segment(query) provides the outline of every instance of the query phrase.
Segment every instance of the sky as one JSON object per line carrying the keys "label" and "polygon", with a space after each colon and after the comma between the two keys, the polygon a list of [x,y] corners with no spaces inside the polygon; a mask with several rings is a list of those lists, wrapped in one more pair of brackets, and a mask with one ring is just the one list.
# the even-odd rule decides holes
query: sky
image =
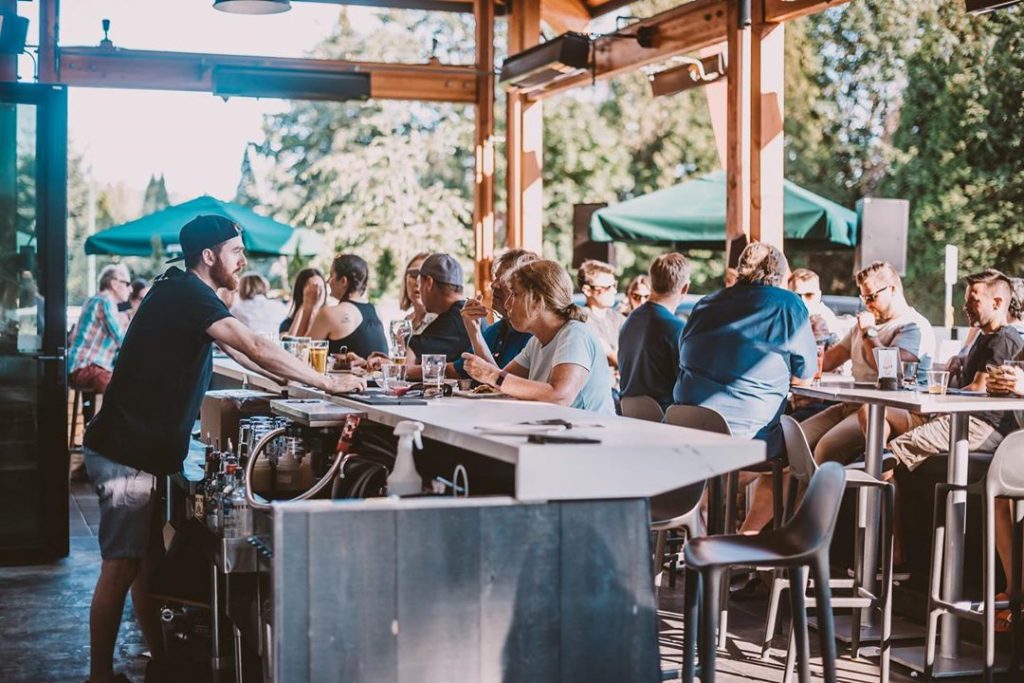
{"label": "sky", "polygon": [[[143,189],[151,175],[163,174],[173,201],[208,194],[231,200],[235,193],[243,152],[247,143],[260,140],[263,115],[287,108],[287,101],[234,98],[227,101],[208,93],[73,88],[69,89],[69,137],[72,150],[83,155],[94,179],[102,184],[123,184],[134,189]],[[110,38],[117,48],[300,57],[332,32],[340,8],[336,5],[296,2],[291,11],[279,15],[257,16],[232,15],[212,9],[212,0],[62,0],[61,5],[60,45],[65,46],[94,46],[102,37],[101,19],[111,19]],[[353,7],[348,10],[356,25],[374,21],[372,10]],[[29,17],[33,27],[39,27],[34,14],[39,3],[19,3],[19,11]],[[30,42],[34,41],[36,28],[30,28]]]}

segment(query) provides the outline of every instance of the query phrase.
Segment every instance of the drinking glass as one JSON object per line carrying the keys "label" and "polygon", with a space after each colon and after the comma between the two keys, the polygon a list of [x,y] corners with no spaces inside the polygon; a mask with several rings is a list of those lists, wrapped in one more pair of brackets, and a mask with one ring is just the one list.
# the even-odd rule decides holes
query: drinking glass
{"label": "drinking glass", "polygon": [[440,392],[445,372],[446,362],[446,356],[443,354],[424,354],[421,360],[423,383],[425,388],[434,390]]}
{"label": "drinking glass", "polygon": [[328,340],[311,340],[309,348],[309,357],[311,367],[317,372],[321,374],[326,374],[327,370],[327,363],[329,344]]}
{"label": "drinking glass", "polygon": [[382,387],[386,393],[393,394],[399,393],[401,389],[406,387],[405,374],[406,376],[406,366],[392,363],[386,363],[381,366],[382,380]]}
{"label": "drinking glass", "polygon": [[927,372],[928,394],[945,395],[949,379],[949,372],[944,370],[931,370]]}
{"label": "drinking glass", "polygon": [[286,339],[281,342],[283,350],[291,355],[297,358],[299,357],[299,342],[293,339]]}
{"label": "drinking glass", "polygon": [[902,375],[904,385],[912,388],[916,388],[918,379],[919,362],[902,362]]}
{"label": "drinking glass", "polygon": [[310,364],[309,355],[311,339],[310,337],[296,337],[295,340],[298,344],[298,348],[296,354],[297,359],[304,364]]}
{"label": "drinking glass", "polygon": [[405,358],[409,338],[412,333],[412,325],[410,320],[401,319],[392,321],[390,325],[390,343],[392,360],[396,361],[398,357]]}

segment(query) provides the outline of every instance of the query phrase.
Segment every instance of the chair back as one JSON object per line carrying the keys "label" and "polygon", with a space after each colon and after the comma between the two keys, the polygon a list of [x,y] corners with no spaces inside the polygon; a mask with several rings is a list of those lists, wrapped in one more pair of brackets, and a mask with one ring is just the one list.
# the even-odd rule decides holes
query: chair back
{"label": "chair back", "polygon": [[660,405],[655,399],[649,396],[632,396],[620,398],[620,406],[621,414],[625,417],[655,422],[663,422],[664,414]]}
{"label": "chair back", "polygon": [[784,437],[787,456],[789,464],[790,475],[805,485],[810,482],[818,467],[801,426],[796,420],[787,415],[783,415],[780,419]]}
{"label": "chair back", "polygon": [[731,435],[731,430],[726,419],[718,412],[708,407],[685,405],[671,405],[666,412],[664,420],[667,424],[727,435]]}
{"label": "chair back", "polygon": [[1007,436],[999,445],[990,464],[986,477],[986,489],[992,495],[1019,498],[1024,496],[1024,430],[1018,430]]}
{"label": "chair back", "polygon": [[805,497],[791,520],[780,531],[791,539],[791,543],[800,552],[811,552],[829,544],[835,527],[845,487],[846,473],[842,465],[836,462],[827,462],[820,466],[810,481]]}

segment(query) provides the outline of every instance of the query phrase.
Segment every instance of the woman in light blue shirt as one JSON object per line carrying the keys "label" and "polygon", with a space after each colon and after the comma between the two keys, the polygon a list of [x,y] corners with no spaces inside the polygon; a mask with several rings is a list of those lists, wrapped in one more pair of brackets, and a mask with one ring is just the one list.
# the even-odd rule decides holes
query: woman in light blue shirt
{"label": "woman in light blue shirt", "polygon": [[508,275],[506,307],[510,324],[517,330],[534,335],[522,352],[502,369],[473,354],[463,354],[465,371],[479,382],[493,386],[513,398],[548,402],[608,414],[614,414],[610,380],[604,353],[597,338],[585,324],[586,313],[572,302],[572,280],[564,268],[555,261],[539,260],[520,267]]}

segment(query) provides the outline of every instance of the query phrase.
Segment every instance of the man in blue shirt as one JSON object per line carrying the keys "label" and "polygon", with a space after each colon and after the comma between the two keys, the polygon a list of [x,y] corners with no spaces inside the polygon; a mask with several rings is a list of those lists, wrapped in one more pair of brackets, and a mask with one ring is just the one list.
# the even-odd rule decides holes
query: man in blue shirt
{"label": "man in blue shirt", "polygon": [[691,267],[686,257],[678,253],[670,253],[658,257],[651,264],[649,270],[651,293],[649,299],[631,312],[620,330],[618,355],[622,397],[649,396],[655,399],[664,411],[673,401],[673,392],[678,369],[680,337],[685,324],[674,313],[689,290]]}
{"label": "man in blue shirt", "polygon": [[[521,266],[540,259],[535,253],[521,249],[509,249],[499,256],[493,263],[491,288],[493,311],[502,317],[484,329],[483,325],[489,312],[479,297],[467,302],[462,311],[462,319],[472,345],[465,350],[480,356],[502,369],[523,350],[532,336],[528,333],[517,331],[509,324],[505,307],[508,291],[506,279],[510,273]],[[464,359],[460,358],[452,363],[454,372],[461,378],[470,378],[464,368]]]}
{"label": "man in blue shirt", "polygon": [[[789,267],[781,250],[765,243],[752,243],[745,248],[739,259],[736,285],[704,297],[698,302],[684,329],[680,344],[679,374],[674,393],[675,403],[705,406],[716,410],[724,416],[735,436],[767,441],[769,457],[778,457],[783,450],[780,419],[791,384],[806,384],[814,377],[817,367],[817,351],[806,308],[796,295],[782,288]],[[761,478],[754,499],[771,495],[769,474]],[[743,530],[755,530],[767,520],[749,514]]]}

